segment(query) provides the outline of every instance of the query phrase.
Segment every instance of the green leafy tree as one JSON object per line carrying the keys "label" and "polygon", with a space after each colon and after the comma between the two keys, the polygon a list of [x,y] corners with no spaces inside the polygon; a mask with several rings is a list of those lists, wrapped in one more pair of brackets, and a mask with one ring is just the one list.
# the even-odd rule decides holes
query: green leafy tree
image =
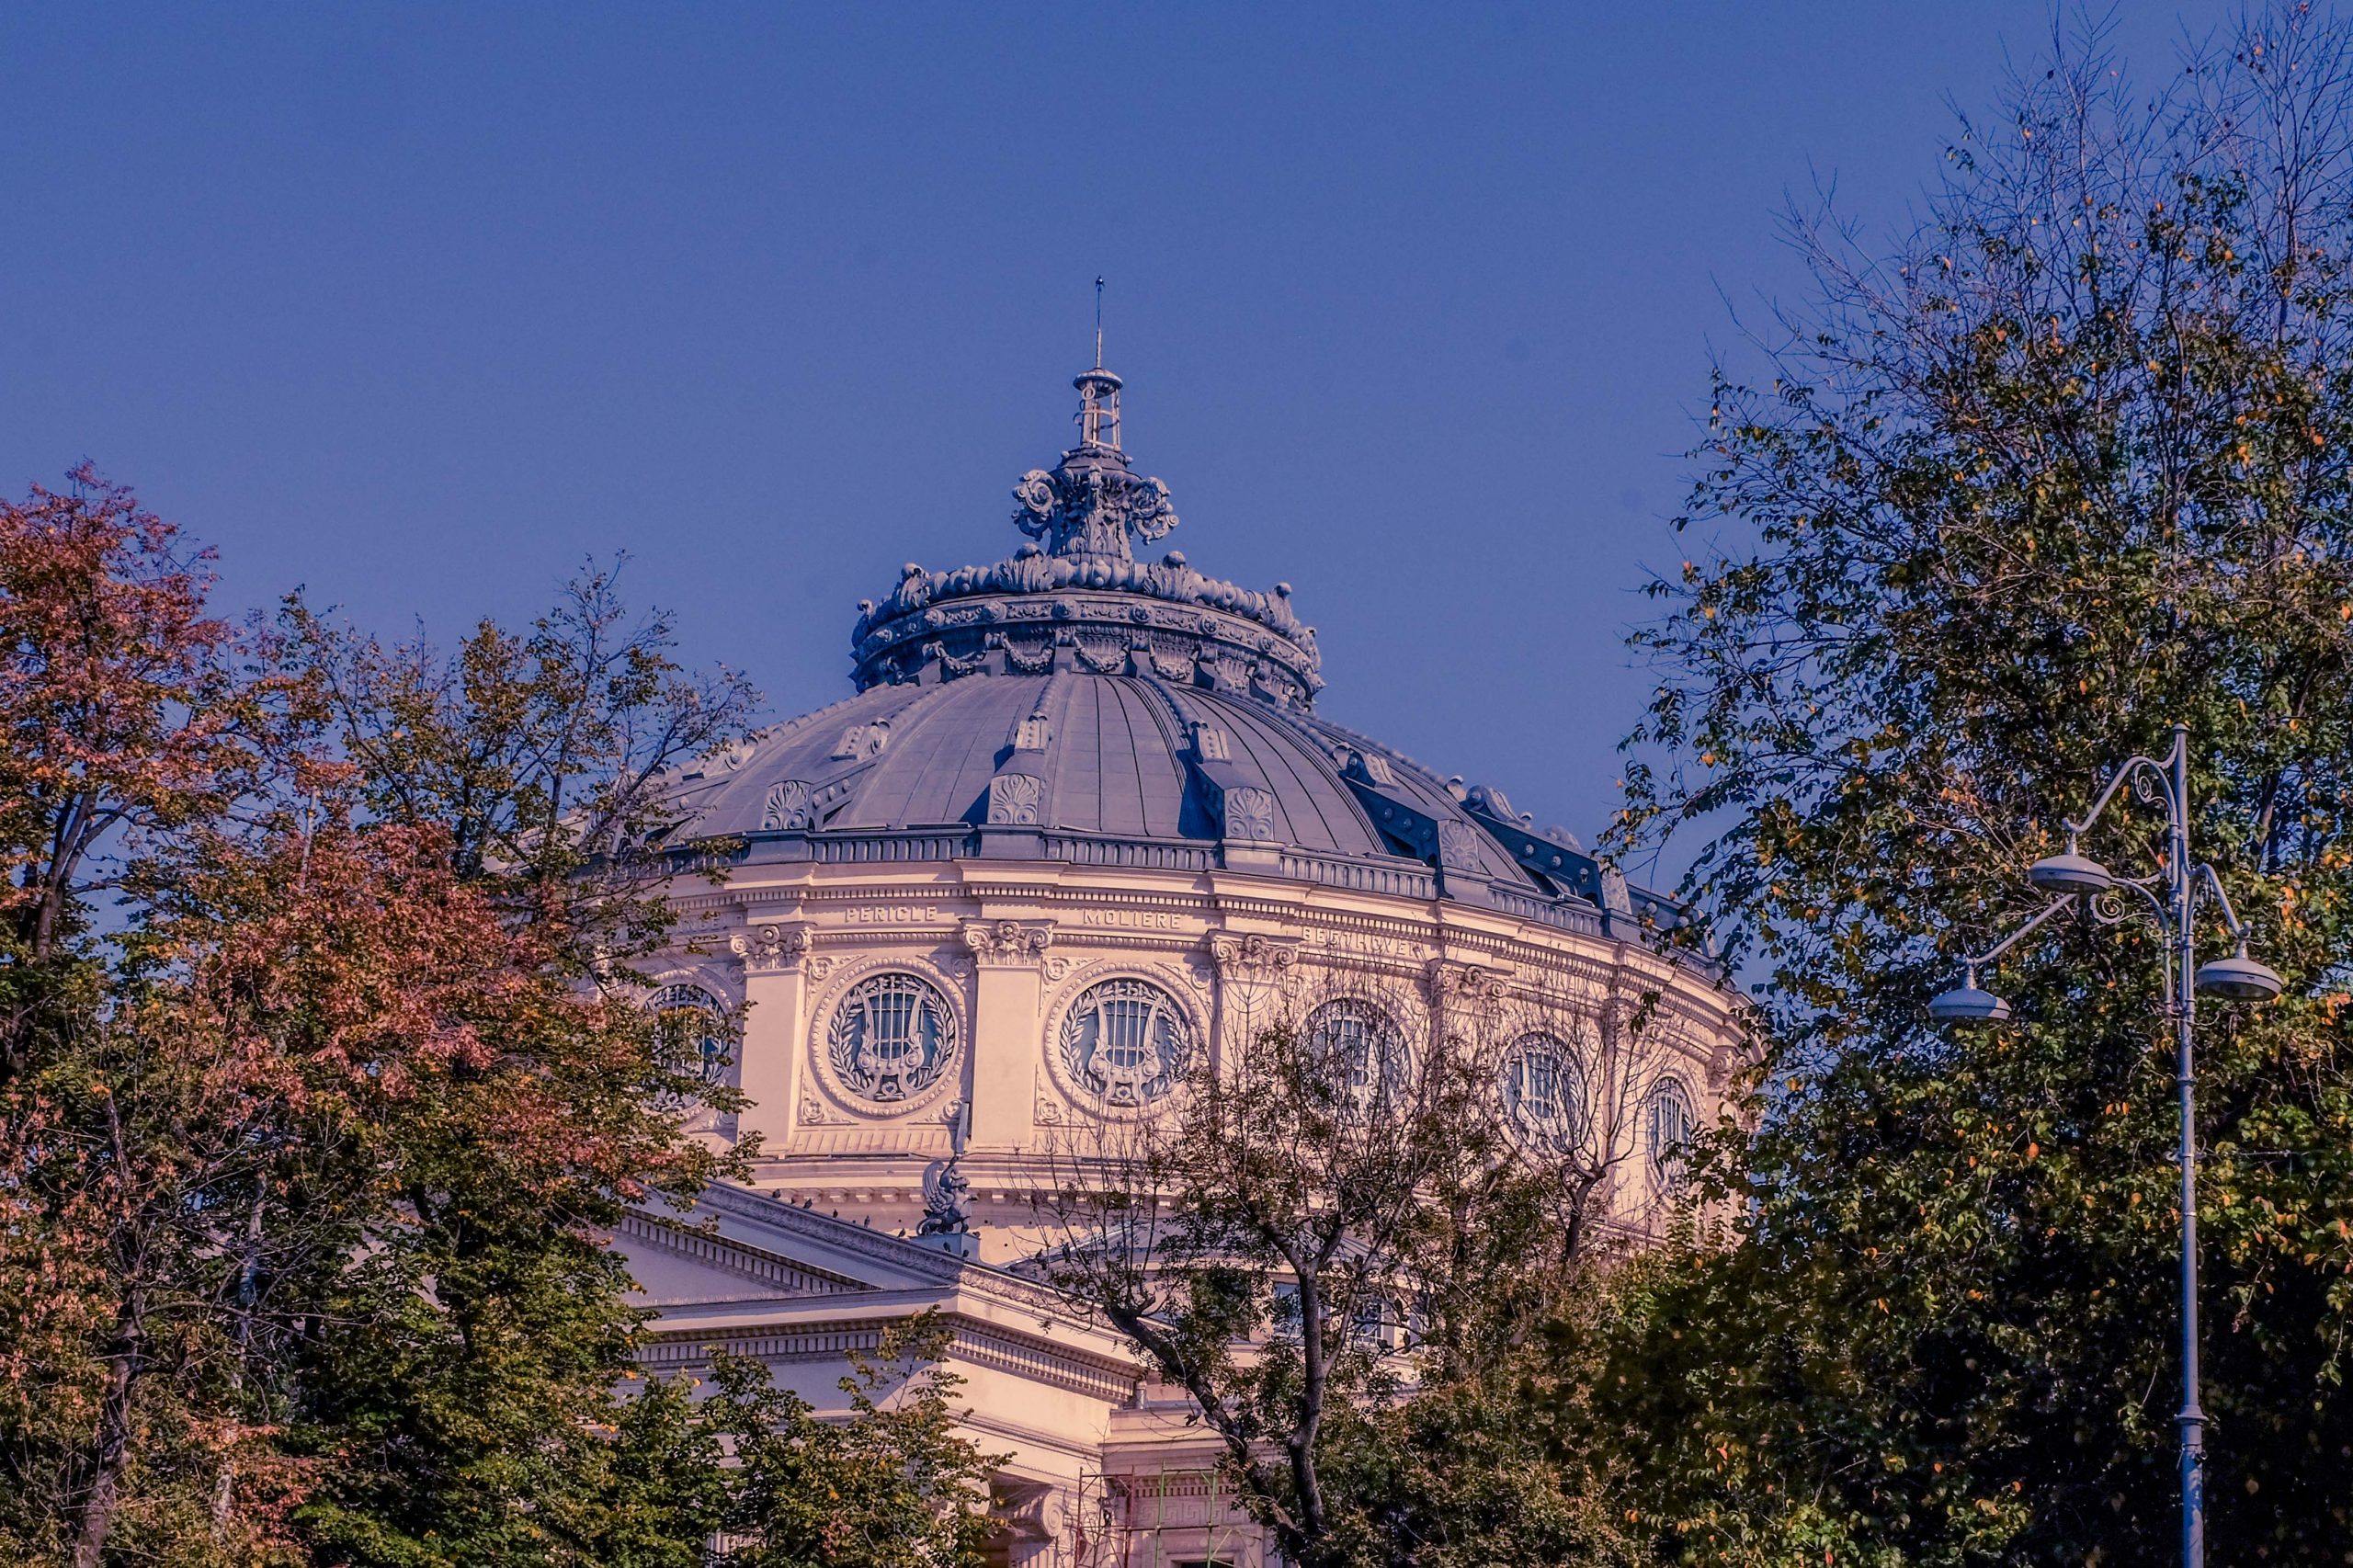
{"label": "green leafy tree", "polygon": [[[1648,1259],[1625,1278],[1612,1321],[1563,1334],[1604,1358],[1590,1437],[1625,1444],[1638,1507],[1675,1561],[1933,1564],[2165,1561],[2177,1528],[2173,1067],[2154,933],[2070,919],[2001,968],[2016,1024],[1954,1037],[1930,1028],[1922,1003],[2040,902],[2020,875],[2124,756],[2162,751],[2177,719],[2194,737],[2197,855],[2214,860],[2290,994],[2268,1009],[2200,1006],[2211,1533],[2217,1562],[2336,1562],[2353,1550],[2353,1403],[2342,1392],[2353,1306],[2353,1069],[2345,1006],[2353,954],[2353,44],[2341,22],[2285,5],[2259,11],[2147,97],[2091,35],[2063,39],[1988,119],[1963,122],[1919,228],[1880,248],[1830,213],[1794,220],[1816,287],[1757,339],[1759,374],[1721,371],[1686,532],[1699,541],[1641,642],[1661,675],[1648,719],[1631,739],[1625,853],[1688,824],[1705,836],[1689,881],[1759,988],[1771,1042],[1746,1132],[1728,1133],[1709,1174],[1739,1219],[1724,1244]],[[2154,864],[2160,820],[2131,801],[2092,852],[2120,869]]]}
{"label": "green leafy tree", "polygon": [[851,1405],[848,1420],[822,1418],[798,1393],[772,1387],[765,1362],[719,1352],[713,1358],[711,1385],[692,1414],[702,1430],[721,1436],[733,1462],[724,1473],[723,1544],[717,1560],[730,1568],[983,1568],[993,1526],[987,1516],[987,1476],[997,1462],[962,1435],[954,1392],[963,1380],[938,1365],[949,1340],[945,1327],[926,1313],[886,1327],[874,1357],[852,1353],[852,1372],[839,1382]]}
{"label": "green leafy tree", "polygon": [[510,941],[527,949],[512,979],[538,1006],[473,1030],[479,1051],[435,1080],[377,1138],[383,1178],[365,1223],[366,1244],[324,1305],[292,1429],[325,1478],[296,1516],[318,1549],[356,1562],[480,1564],[592,1560],[614,1471],[605,1447],[611,1390],[631,1369],[639,1324],[623,1263],[603,1242],[631,1203],[655,1196],[682,1203],[750,1152],[722,1157],[683,1134],[680,1108],[694,1102],[732,1110],[734,1094],[703,1080],[699,1040],[643,1014],[634,961],[665,939],[675,920],[661,884],[683,867],[661,841],[681,824],[663,777],[690,757],[739,742],[755,696],[730,672],[697,678],[676,665],[667,618],[632,619],[608,572],[592,571],[569,585],[557,608],[519,637],[486,622],[448,657],[419,642],[390,649],[290,601],[283,619],[288,659],[325,695],[335,742],[372,822],[432,827],[456,884],[496,911]]}

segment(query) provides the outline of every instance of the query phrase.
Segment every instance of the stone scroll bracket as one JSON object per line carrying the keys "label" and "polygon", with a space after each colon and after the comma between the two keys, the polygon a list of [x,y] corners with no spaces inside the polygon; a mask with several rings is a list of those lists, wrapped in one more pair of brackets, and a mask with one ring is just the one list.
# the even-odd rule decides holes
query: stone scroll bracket
{"label": "stone scroll bracket", "polygon": [[1292,976],[1304,945],[1302,937],[1258,933],[1212,935],[1209,941],[1211,959],[1219,975],[1230,982],[1263,982],[1285,980]]}
{"label": "stone scroll bracket", "polygon": [[1076,1511],[1077,1497],[1051,1483],[1001,1476],[990,1482],[991,1518],[995,1521],[1004,1541],[1008,1563],[1017,1568],[1049,1568],[1059,1559]]}
{"label": "stone scroll bracket", "polygon": [[1216,991],[1220,1038],[1228,1038],[1233,1029],[1249,1030],[1275,1020],[1295,995],[1303,974],[1299,962],[1305,943],[1301,937],[1256,933],[1220,934],[1209,937],[1210,964],[1218,981]]}

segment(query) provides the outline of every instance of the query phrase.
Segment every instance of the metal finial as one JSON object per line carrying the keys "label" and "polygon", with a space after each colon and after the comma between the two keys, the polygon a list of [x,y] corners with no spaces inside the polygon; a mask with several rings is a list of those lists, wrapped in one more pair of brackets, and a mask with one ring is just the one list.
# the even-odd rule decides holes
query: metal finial
{"label": "metal finial", "polygon": [[1096,347],[1094,369],[1099,370],[1103,368],[1102,296],[1106,279],[1099,275],[1095,281],[1096,303]]}

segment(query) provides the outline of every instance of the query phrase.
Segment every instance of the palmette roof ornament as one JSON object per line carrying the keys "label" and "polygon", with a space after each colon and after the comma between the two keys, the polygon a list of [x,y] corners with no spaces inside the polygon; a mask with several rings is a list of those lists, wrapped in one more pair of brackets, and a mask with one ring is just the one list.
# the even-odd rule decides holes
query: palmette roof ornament
{"label": "palmette roof ornament", "polygon": [[1050,470],[1030,470],[1014,489],[1016,526],[1036,542],[993,564],[936,573],[908,562],[888,598],[860,603],[852,653],[859,687],[983,673],[1032,674],[1073,660],[1097,673],[1140,673],[1305,709],[1323,684],[1314,635],[1292,609],[1288,583],[1264,593],[1201,574],[1176,551],[1155,562],[1139,561],[1135,549],[1163,540],[1179,521],[1165,483],[1134,471],[1121,445],[1120,380],[1098,364],[1077,377],[1079,441]]}

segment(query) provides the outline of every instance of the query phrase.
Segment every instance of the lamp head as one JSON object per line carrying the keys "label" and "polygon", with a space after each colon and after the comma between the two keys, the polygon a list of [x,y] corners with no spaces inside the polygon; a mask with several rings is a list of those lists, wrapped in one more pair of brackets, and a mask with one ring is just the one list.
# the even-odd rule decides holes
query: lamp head
{"label": "lamp head", "polygon": [[2195,971],[2194,983],[2197,993],[2239,1001],[2267,1001],[2277,997],[2284,991],[2284,981],[2274,970],[2248,957],[2243,942],[2235,955],[2204,963]]}
{"label": "lamp head", "polygon": [[2035,861],[2028,869],[2029,880],[2038,888],[2055,892],[2096,894],[2108,892],[2116,885],[2116,879],[2105,866],[2078,853],[2073,835],[2065,853]]}
{"label": "lamp head", "polygon": [[1999,996],[1980,988],[1972,972],[1961,986],[1945,991],[1931,998],[1927,1006],[1930,1017],[1939,1022],[1957,1024],[2006,1022],[2012,1015],[2009,1004]]}

